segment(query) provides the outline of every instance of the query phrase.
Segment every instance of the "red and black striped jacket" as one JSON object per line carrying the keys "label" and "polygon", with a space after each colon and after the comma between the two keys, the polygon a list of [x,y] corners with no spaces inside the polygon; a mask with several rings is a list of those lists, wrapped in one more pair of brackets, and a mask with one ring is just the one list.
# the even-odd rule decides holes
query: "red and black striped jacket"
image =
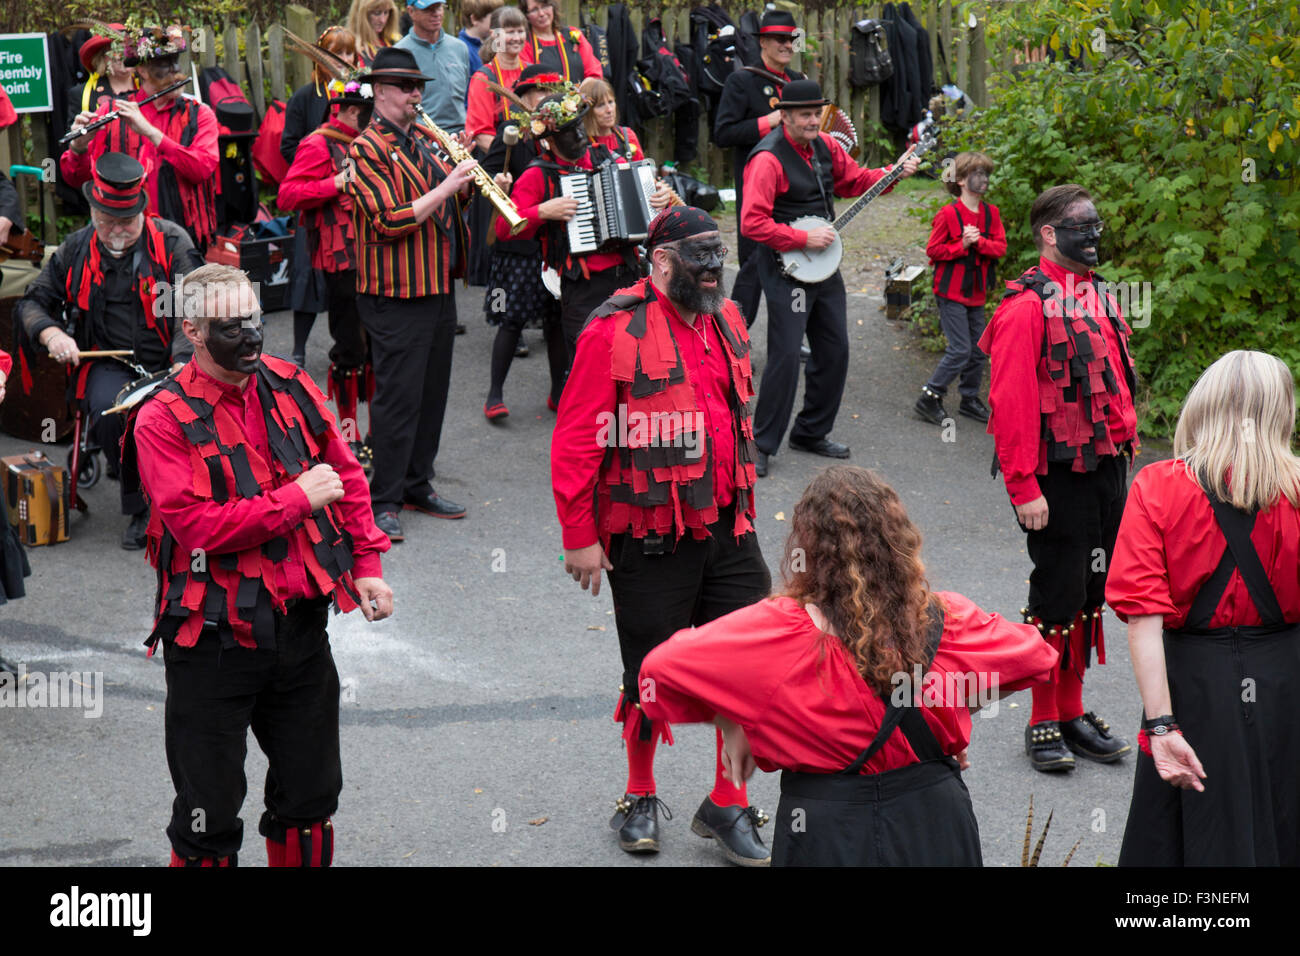
{"label": "red and black striped jacket", "polygon": [[357,293],[407,298],[450,292],[452,280],[463,275],[468,236],[460,210],[460,200],[448,200],[422,223],[417,223],[413,208],[414,201],[437,186],[452,169],[435,153],[436,141],[422,126],[412,125],[405,135],[383,117],[378,117],[354,140],[348,156],[354,161],[354,173],[346,188],[353,200],[352,211],[357,247]]}
{"label": "red and black striped jacket", "polygon": [[[934,293],[968,306],[980,306],[985,303],[987,292],[994,284],[996,260],[1006,253],[1007,244],[1005,233],[997,206],[982,202],[978,211],[973,213],[957,199],[939,210],[933,221],[931,234],[927,246],[927,253],[934,269]],[[969,247],[962,243],[962,228],[967,225],[973,225],[980,229],[981,238]]]}

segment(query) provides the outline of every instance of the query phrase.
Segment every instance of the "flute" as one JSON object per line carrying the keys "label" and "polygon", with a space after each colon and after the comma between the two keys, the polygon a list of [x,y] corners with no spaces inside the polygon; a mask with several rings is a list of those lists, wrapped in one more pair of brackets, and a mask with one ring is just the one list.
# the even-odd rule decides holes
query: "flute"
{"label": "flute", "polygon": [[[491,202],[510,225],[510,235],[515,235],[527,226],[527,221],[519,212],[507,194],[494,182],[492,177],[479,165],[474,169],[472,174],[480,191]],[[433,123],[421,105],[417,104],[414,108],[418,118],[434,137],[455,165],[472,158],[467,150],[452,136]]]}
{"label": "flute", "polygon": [[[59,144],[66,144],[70,142],[107,125],[119,117],[120,110],[116,109],[83,127],[71,130],[59,140]],[[139,101],[138,105],[143,105],[153,101],[191,82],[192,77],[187,77]]]}

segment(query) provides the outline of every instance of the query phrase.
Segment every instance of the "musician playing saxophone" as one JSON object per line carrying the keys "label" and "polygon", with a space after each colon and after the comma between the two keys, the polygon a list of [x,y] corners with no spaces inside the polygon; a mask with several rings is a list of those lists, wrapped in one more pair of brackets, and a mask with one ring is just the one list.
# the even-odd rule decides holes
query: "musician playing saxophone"
{"label": "musician playing saxophone", "polygon": [[[798,385],[800,345],[806,334],[812,352],[807,362],[804,405],[790,432],[789,447],[840,460],[850,457],[850,447],[829,438],[842,397],[849,363],[845,287],[839,271],[817,283],[800,283],[783,275],[776,253],[802,248],[812,252],[827,249],[837,237],[830,225],[804,232],[787,224],[809,215],[834,220],[833,197],[861,195],[890,170],[859,168],[840,145],[820,129],[823,107],[828,103],[815,80],[795,80],[786,85],[777,106],[782,112],[782,123],[765,136],[750,154],[743,185],[742,232],[762,245],[760,271],[767,308],[767,358],[754,419],[754,431],[758,452],[757,475],[766,476],[770,457],[778,451],[792,413]],[[911,156],[904,163],[903,177],[914,173],[920,161]]]}
{"label": "musician playing saxophone", "polygon": [[467,195],[477,162],[466,159],[452,168],[435,153],[436,137],[415,119],[426,81],[409,49],[385,48],[376,53],[369,72],[357,78],[374,89],[374,107],[371,125],[354,139],[348,155],[354,165],[348,183],[357,247],[357,310],[371,343],[375,391],[370,407],[373,463],[369,489],[377,526],[395,542],[405,539],[397,514],[404,508],[441,518],[463,518],[466,508],[437,495],[431,485],[449,389],[456,322],[454,279],[463,275],[468,238],[461,212],[461,199]]}
{"label": "musician playing saxophone", "polygon": [[60,173],[67,184],[77,189],[92,179],[92,166],[106,153],[123,153],[139,160],[147,171],[148,213],[181,224],[201,253],[215,235],[217,222],[215,188],[218,163],[218,121],[211,107],[184,96],[180,87],[147,103],[142,102],[184,78],[179,68],[179,55],[186,47],[184,28],[175,24],[167,27],[148,27],[127,33],[124,64],[134,68],[141,87],[125,98],[102,97],[95,112],[83,111],[74,118],[71,130],[75,132],[116,109],[116,121],[71,141],[70,148],[60,156]]}
{"label": "musician playing saxophone", "polygon": [[[589,315],[618,289],[629,286],[641,278],[641,264],[635,245],[629,242],[581,255],[570,253],[566,224],[577,214],[578,200],[561,196],[560,177],[580,170],[592,170],[612,157],[606,146],[591,146],[583,121],[591,106],[574,87],[544,98],[530,120],[532,134],[542,147],[542,154],[521,174],[510,195],[520,214],[527,218],[527,225],[516,238],[540,238],[545,262],[561,275],[561,322],[571,366],[579,335]],[[670,204],[673,193],[662,182],[650,199],[651,208],[658,210]],[[499,219],[496,225],[498,239],[510,238],[505,224]]]}

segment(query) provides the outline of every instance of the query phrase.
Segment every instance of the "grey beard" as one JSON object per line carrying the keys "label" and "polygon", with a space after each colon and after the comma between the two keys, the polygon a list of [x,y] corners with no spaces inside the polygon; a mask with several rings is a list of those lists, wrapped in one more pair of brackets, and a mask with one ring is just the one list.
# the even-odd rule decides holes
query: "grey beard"
{"label": "grey beard", "polygon": [[671,300],[690,312],[712,314],[720,311],[724,298],[719,276],[719,286],[711,291],[700,288],[693,280],[680,269],[676,269],[669,281],[668,293]]}

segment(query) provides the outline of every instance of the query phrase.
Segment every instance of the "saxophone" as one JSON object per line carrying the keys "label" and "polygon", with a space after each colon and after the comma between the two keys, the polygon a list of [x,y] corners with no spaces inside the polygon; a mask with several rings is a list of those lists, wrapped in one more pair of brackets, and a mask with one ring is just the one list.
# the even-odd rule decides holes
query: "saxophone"
{"label": "saxophone", "polygon": [[[497,186],[490,174],[480,166],[474,169],[472,174],[480,191],[497,209],[502,217],[510,224],[510,235],[516,235],[526,226],[527,221],[519,212],[507,194]],[[417,104],[414,108],[417,118],[435,138],[455,165],[472,158],[468,151],[451,135],[434,124],[421,105]]]}

